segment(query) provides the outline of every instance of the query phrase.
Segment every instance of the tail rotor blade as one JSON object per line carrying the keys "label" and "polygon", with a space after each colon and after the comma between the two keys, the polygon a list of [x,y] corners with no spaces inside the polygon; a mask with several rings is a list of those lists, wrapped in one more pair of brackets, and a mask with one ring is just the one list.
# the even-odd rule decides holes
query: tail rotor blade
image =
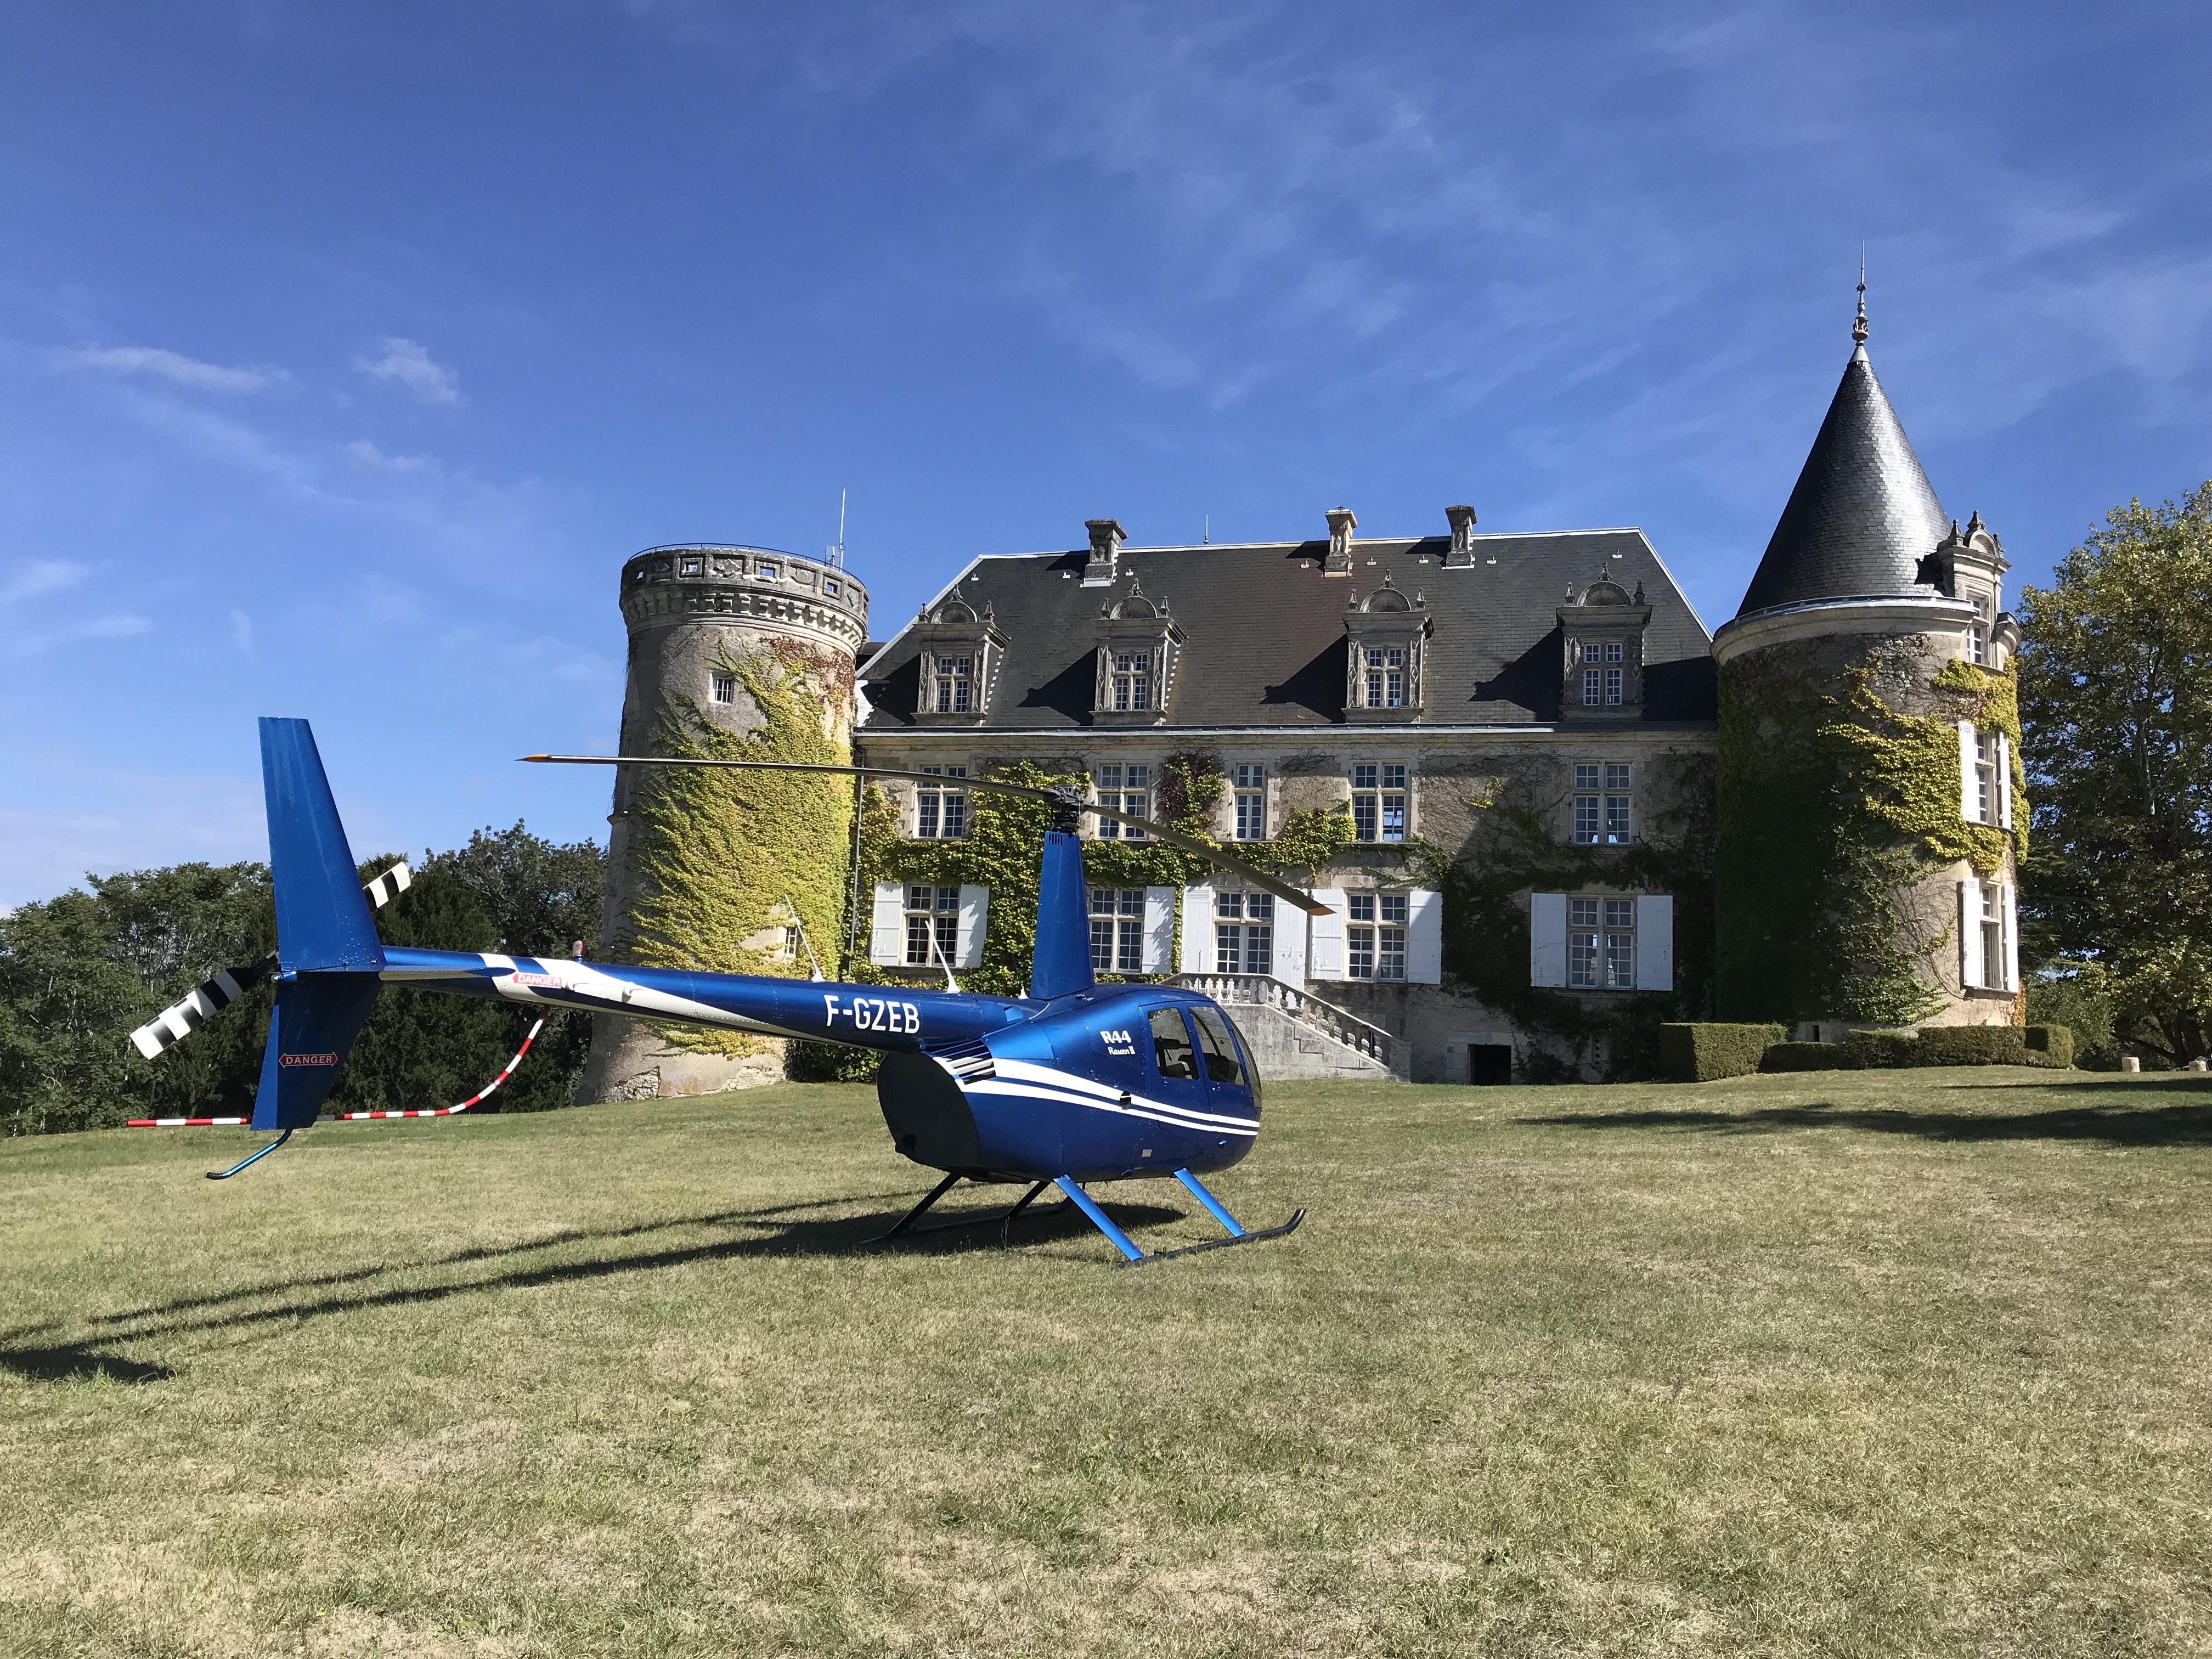
{"label": "tail rotor blade", "polygon": [[[256,962],[220,971],[131,1034],[131,1041],[144,1059],[155,1060],[214,1018],[220,1012],[270,975],[278,967],[277,955],[271,953]],[[380,908],[411,885],[411,871],[403,860],[366,884],[363,891],[372,908]]]}

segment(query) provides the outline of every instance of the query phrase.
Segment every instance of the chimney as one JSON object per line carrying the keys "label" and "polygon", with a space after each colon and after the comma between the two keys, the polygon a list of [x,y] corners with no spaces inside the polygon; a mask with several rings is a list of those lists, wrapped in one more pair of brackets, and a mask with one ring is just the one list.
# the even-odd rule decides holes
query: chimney
{"label": "chimney", "polygon": [[1109,585],[1117,578],[1119,552],[1126,533],[1118,521],[1110,518],[1085,521],[1090,540],[1090,555],[1081,580],[1084,586]]}
{"label": "chimney", "polygon": [[1473,544],[1474,527],[1477,520],[1476,510],[1470,505],[1454,505],[1446,507],[1445,512],[1450,528],[1450,543],[1445,561],[1446,568],[1462,568],[1470,566],[1475,562]]}
{"label": "chimney", "polygon": [[1349,507],[1340,507],[1327,510],[1326,516],[1329,527],[1329,549],[1323,565],[1324,576],[1349,576],[1352,573],[1352,531],[1357,527],[1357,518]]}

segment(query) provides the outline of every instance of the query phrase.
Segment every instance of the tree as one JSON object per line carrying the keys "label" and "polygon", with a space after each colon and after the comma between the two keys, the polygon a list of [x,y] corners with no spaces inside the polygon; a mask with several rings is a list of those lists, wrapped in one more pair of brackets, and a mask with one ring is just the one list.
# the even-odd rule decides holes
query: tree
{"label": "tree", "polygon": [[2114,1039],[2175,1065],[2212,1050],[2212,481],[2177,503],[2121,507],[2058,564],[2052,590],[2025,589],[2029,621],[2019,665],[2024,757],[2033,806],[2027,868],[2022,872],[2023,936],[2030,957],[2057,966],[2096,963],[2114,1012]]}

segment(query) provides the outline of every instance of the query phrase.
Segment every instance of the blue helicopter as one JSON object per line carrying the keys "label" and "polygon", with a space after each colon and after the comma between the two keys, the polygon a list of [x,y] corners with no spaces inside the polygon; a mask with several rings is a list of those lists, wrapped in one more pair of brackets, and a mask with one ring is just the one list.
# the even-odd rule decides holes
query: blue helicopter
{"label": "blue helicopter", "polygon": [[[1305,1211],[1268,1230],[1246,1231],[1199,1178],[1233,1166],[1250,1152],[1260,1129],[1261,1078],[1242,1033],[1213,1000],[1171,985],[1097,985],[1092,971],[1079,815],[1096,812],[1224,868],[1307,913],[1327,914],[1310,896],[1174,829],[1084,800],[1080,794],[970,778],[969,787],[1048,801],[1055,819],[1044,838],[1030,985],[1022,998],[1000,997],[945,990],[715,973],[385,945],[370,914],[405,879],[398,870],[363,889],[307,722],[264,717],[260,734],[278,939],[276,960],[219,975],[135,1036],[150,1056],[271,971],[276,990],[250,1127],[279,1137],[213,1179],[230,1179],[315,1121],[384,984],[514,1002],[546,1012],[568,1008],[843,1044],[880,1052],[878,1099],[896,1151],[945,1176],[879,1243],[914,1232],[921,1217],[960,1182],[1025,1184],[1025,1194],[1003,1213],[939,1224],[957,1227],[997,1220],[1005,1230],[1050,1187],[1111,1242],[1127,1266],[1283,1236],[1297,1229]],[[1146,1254],[1085,1191],[1086,1183],[1145,1178],[1174,1178],[1225,1229],[1226,1237],[1182,1249]],[[893,769],[793,763],[535,755],[524,759],[544,763],[713,767],[902,779],[922,775]]]}

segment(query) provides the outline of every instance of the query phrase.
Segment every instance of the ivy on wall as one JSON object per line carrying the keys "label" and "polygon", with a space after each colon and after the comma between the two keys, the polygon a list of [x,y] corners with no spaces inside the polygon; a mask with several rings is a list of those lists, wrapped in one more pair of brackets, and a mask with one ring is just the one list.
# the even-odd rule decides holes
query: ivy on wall
{"label": "ivy on wall", "polygon": [[[1442,892],[1445,985],[1509,1018],[1523,1031],[1550,1036],[1582,1054],[1601,1048],[1608,1075],[1620,1078],[1656,1075],[1659,1025],[1706,1012],[1711,996],[1713,920],[1711,765],[1704,757],[1689,757],[1675,792],[1685,805],[1668,812],[1646,812],[1643,835],[1626,848],[1563,843],[1556,831],[1566,804],[1527,780],[1493,777],[1461,799],[1474,817],[1468,841],[1456,851],[1425,840],[1410,843],[1411,863],[1422,879]],[[1592,890],[1668,894],[1674,897],[1674,991],[1597,998],[1530,985],[1530,924],[1525,894]],[[1535,1051],[1524,1061],[1533,1081],[1561,1080],[1579,1073],[1579,1065]]]}
{"label": "ivy on wall", "polygon": [[[799,774],[672,768],[647,771],[632,799],[632,819],[642,896],[618,944],[624,958],[640,964],[802,978],[811,971],[803,951],[782,952],[780,929],[794,914],[825,964],[841,935],[854,803],[846,781]],[[747,647],[720,644],[714,666],[734,678],[759,714],[761,725],[743,737],[716,726],[693,699],[673,697],[659,717],[659,751],[672,757],[850,763],[849,750],[836,741],[830,707],[838,664],[796,641],[777,640]],[[761,1052],[768,1041],[747,1033],[655,1024],[656,1032],[672,1048],[734,1057]]]}
{"label": "ivy on wall", "polygon": [[[2001,868],[2008,847],[2020,847],[2027,819],[2014,678],[1954,659],[1927,678],[1919,647],[1878,644],[1841,668],[1841,691],[1828,694],[1795,650],[1752,652],[1727,664],[1721,673],[1718,860],[1729,876],[1718,913],[1717,1005],[1722,1018],[1782,1020],[1832,1018],[1882,1024],[1911,1024],[1942,1007],[1938,961],[1956,936],[1956,920],[1929,903],[1922,884],[1942,868],[1962,860],[1986,876]],[[1964,718],[2007,733],[2013,754],[2014,831],[1970,823],[1960,813],[1961,765],[1956,722]]]}

